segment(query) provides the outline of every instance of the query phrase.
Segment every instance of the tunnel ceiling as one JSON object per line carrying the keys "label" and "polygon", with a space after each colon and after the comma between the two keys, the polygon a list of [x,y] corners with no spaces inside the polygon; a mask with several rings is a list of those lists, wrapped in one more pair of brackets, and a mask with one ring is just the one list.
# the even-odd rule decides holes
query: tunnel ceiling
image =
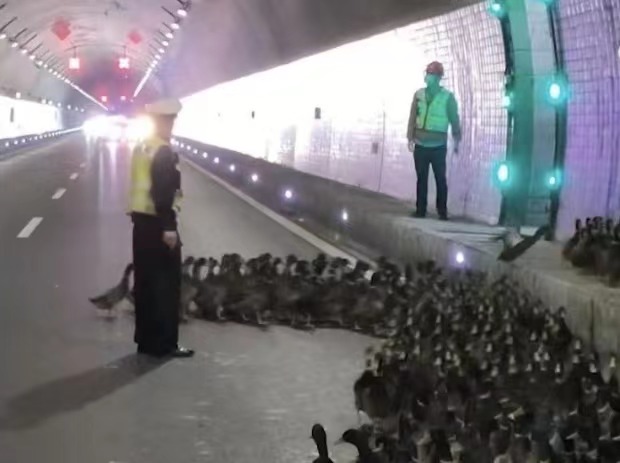
{"label": "tunnel ceiling", "polygon": [[[176,0],[7,0],[5,4],[0,1],[0,35],[5,38],[0,43],[0,85],[5,93],[18,91],[40,98],[52,98],[65,101],[83,98],[67,84],[49,73],[44,67],[48,63],[96,98],[106,93],[112,100],[125,94],[129,99],[157,53],[163,55],[161,62],[146,82],[140,97],[147,100],[161,93],[183,96],[215,84],[274,66],[336,45],[470,4],[477,0],[195,0],[187,2]],[[118,70],[118,58],[126,55],[130,60],[130,70]],[[80,70],[69,70],[69,61],[72,56],[80,57]],[[189,13],[186,18],[178,18],[178,8],[185,8]],[[177,20],[181,25],[178,31],[171,30],[169,26]],[[174,32],[174,40],[168,39],[163,35]],[[169,47],[161,46],[164,39],[169,42]]]}

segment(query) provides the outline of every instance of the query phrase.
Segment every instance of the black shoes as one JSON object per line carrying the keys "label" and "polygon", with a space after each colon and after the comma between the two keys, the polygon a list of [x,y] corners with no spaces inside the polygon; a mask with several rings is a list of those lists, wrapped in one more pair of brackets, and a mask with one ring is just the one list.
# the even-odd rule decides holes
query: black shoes
{"label": "black shoes", "polygon": [[[421,212],[416,210],[417,211],[412,212],[411,216],[415,218],[423,218],[427,217],[425,212]],[[449,221],[449,217],[448,217],[447,213],[440,213],[439,216],[439,220],[444,221]]]}
{"label": "black shoes", "polygon": [[157,358],[163,358],[167,357],[178,358],[188,358],[192,357],[196,354],[193,350],[181,347],[179,347],[173,351],[161,352],[149,350],[139,346],[137,350],[138,354],[146,355]]}
{"label": "black shoes", "polygon": [[194,356],[195,354],[194,350],[181,347],[180,347],[171,353],[171,354],[173,358],[190,358]]}

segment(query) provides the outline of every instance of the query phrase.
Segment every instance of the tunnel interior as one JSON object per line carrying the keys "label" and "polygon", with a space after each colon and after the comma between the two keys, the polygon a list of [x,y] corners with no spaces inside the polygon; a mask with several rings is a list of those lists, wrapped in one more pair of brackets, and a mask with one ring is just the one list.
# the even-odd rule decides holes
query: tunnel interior
{"label": "tunnel interior", "polygon": [[[447,70],[444,84],[457,95],[465,132],[461,156],[448,157],[450,207],[456,215],[489,224],[538,225],[550,221],[558,237],[567,237],[572,231],[574,217],[586,214],[617,215],[620,207],[616,190],[618,140],[611,129],[617,116],[615,92],[618,73],[615,17],[619,7],[614,1],[600,2],[581,12],[578,1],[551,2],[504,0],[495,2],[419,1],[304,1],[277,2],[273,0],[196,1],[45,1],[29,1],[0,3],[0,85],[6,98],[23,101],[6,105],[3,120],[8,136],[30,131],[21,127],[35,108],[26,101],[57,107],[59,126],[74,125],[103,110],[130,112],[163,95],[183,98],[188,108],[178,126],[179,135],[237,150],[249,155],[276,159],[293,168],[406,200],[416,196],[408,173],[414,169],[404,139],[412,91],[422,85],[423,69],[430,60],[443,60]],[[560,109],[548,103],[548,86],[559,77],[571,94]],[[497,187],[497,169],[509,164],[519,178],[511,192]],[[595,78],[590,63],[601,62],[600,78]],[[324,114],[320,121],[306,116],[318,111]],[[210,122],[203,130],[198,121],[206,117]],[[242,140],[231,135],[240,131],[248,133]]]}
{"label": "tunnel interior", "polygon": [[[620,460],[620,391],[616,375],[620,320],[620,123],[620,0],[0,0],[0,415],[0,461],[170,463],[271,461],[329,463],[308,435],[324,423],[333,460],[375,463],[378,452],[391,462],[457,462],[463,450],[482,449],[469,460],[478,463],[552,461],[614,463]],[[135,245],[145,242],[136,230],[136,154],[146,154],[145,138],[178,154],[168,170],[181,178],[177,233],[158,222],[153,247],[177,240],[186,263],[167,248],[159,255],[176,269],[150,289],[178,281],[182,308],[171,317],[182,336],[166,355],[193,347],[194,359],[144,358],[135,329],[137,319]],[[416,154],[408,135],[414,94],[425,87],[429,62],[443,64],[442,85],[455,96],[462,132],[460,143],[448,134],[445,150],[449,216],[442,216],[432,172],[429,181],[428,216],[416,214]],[[98,122],[150,127],[145,104],[177,98],[183,104],[170,141],[100,132]],[[331,442],[347,428],[388,430],[370,454]],[[154,191],[141,183],[145,209]],[[418,454],[432,443],[431,459]],[[385,405],[388,397],[407,411]]]}

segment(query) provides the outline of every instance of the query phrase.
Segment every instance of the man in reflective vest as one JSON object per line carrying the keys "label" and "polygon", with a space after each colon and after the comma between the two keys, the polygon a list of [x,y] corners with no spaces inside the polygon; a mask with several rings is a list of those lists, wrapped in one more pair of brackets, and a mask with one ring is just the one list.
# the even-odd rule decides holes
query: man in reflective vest
{"label": "man in reflective vest", "polygon": [[189,357],[193,355],[193,351],[178,346],[178,335],[181,275],[181,245],[177,228],[177,214],[181,196],[181,178],[178,166],[178,155],[170,148],[170,140],[175,119],[181,108],[179,100],[163,100],[146,106],[146,111],[153,120],[154,134],[138,144],[132,153],[131,170],[130,210],[133,224],[134,293],[136,318],[134,340],[138,346],[139,353],[160,357],[168,356]]}
{"label": "man in reflective vest", "polygon": [[434,62],[427,66],[425,79],[426,88],[418,90],[414,96],[410,113],[407,136],[410,150],[414,153],[414,158],[417,177],[417,188],[415,217],[422,218],[426,216],[427,208],[428,176],[431,165],[435,177],[437,193],[436,202],[437,212],[441,220],[448,220],[447,201],[446,158],[447,154],[448,130],[451,126],[455,148],[457,154],[461,137],[461,130],[457,103],[453,94],[441,86],[440,82],[444,74],[444,69],[442,63]]}

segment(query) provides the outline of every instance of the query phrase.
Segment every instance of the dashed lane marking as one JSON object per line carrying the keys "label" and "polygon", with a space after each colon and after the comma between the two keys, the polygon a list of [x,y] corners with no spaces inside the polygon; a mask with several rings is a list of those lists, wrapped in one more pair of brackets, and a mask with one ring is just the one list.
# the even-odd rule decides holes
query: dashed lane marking
{"label": "dashed lane marking", "polygon": [[77,173],[73,173],[72,175],[71,173],[70,180],[76,180],[78,178],[79,174]]}
{"label": "dashed lane marking", "polygon": [[62,188],[56,191],[52,197],[53,200],[57,200],[61,198],[66,192],[66,189]]}
{"label": "dashed lane marking", "polygon": [[25,239],[30,237],[35,230],[40,224],[42,222],[43,218],[39,217],[33,217],[28,223],[21,231],[17,236],[18,239]]}

